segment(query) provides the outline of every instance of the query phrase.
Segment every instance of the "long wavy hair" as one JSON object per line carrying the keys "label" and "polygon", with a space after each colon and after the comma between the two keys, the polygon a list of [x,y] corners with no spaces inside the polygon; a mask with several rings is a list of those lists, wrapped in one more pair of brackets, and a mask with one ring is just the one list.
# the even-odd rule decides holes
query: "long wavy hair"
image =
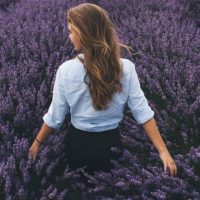
{"label": "long wavy hair", "polygon": [[[99,6],[91,3],[83,3],[75,7],[71,7],[67,12],[67,22],[71,24],[72,27],[77,34],[80,40],[81,46],[81,50],[84,54],[84,58],[82,58],[77,55],[77,57],[83,64],[86,70],[86,75],[83,81],[88,85],[90,94],[92,99],[92,104],[95,110],[104,110],[108,108],[109,104],[113,97],[114,93],[122,91],[122,85],[120,81],[122,74],[122,69],[123,65],[120,60],[121,54],[121,47],[125,48],[130,52],[131,47],[121,43],[119,39],[114,25],[110,19],[108,12]],[[89,78],[89,82],[85,81],[88,76]]]}

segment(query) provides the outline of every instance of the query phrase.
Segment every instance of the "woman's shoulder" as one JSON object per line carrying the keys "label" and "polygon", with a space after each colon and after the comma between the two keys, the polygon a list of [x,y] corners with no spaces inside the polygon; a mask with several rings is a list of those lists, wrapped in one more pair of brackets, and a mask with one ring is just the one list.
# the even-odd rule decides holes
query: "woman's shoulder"
{"label": "woman's shoulder", "polygon": [[81,62],[75,57],[75,58],[67,60],[64,62],[59,66],[59,70],[61,71],[62,76],[64,79],[73,80],[80,80],[83,75],[85,74],[84,69],[84,68]]}
{"label": "woman's shoulder", "polygon": [[72,70],[70,69],[75,69],[78,65],[79,63],[76,58],[71,58],[73,59],[69,59],[63,62],[59,67],[62,72]]}
{"label": "woman's shoulder", "polygon": [[129,74],[133,69],[132,70],[133,66],[135,69],[135,65],[130,59],[126,58],[120,58],[120,59],[123,64],[123,68],[124,72]]}
{"label": "woman's shoulder", "polygon": [[127,65],[125,66],[136,65],[132,62],[134,61],[131,61],[131,60],[127,58],[122,58],[121,56],[120,60],[124,63],[123,64]]}

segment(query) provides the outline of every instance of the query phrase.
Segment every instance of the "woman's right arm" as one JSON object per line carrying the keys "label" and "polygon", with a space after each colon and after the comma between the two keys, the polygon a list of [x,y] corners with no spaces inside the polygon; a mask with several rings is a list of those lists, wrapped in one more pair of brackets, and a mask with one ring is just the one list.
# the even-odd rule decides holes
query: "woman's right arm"
{"label": "woman's right arm", "polygon": [[147,99],[144,94],[143,90],[141,88],[137,72],[136,73],[135,65],[134,63],[130,61],[129,63],[131,67],[130,72],[129,89],[127,103],[131,111],[133,116],[138,124],[142,125],[143,124],[147,121],[154,117],[155,112],[152,110],[148,103]]}
{"label": "woman's right arm", "polygon": [[154,145],[157,149],[159,153],[159,155],[163,163],[164,167],[164,170],[165,174],[168,166],[169,168],[172,176],[177,174],[177,167],[167,148],[162,138],[158,128],[156,124],[154,117],[143,124],[143,127],[148,136],[151,140]]}

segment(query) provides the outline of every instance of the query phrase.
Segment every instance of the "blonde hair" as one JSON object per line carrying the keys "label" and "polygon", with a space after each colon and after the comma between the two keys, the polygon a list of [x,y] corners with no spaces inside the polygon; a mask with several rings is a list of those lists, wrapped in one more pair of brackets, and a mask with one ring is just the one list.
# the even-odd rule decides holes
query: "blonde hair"
{"label": "blonde hair", "polygon": [[[130,52],[131,47],[124,44],[120,42],[116,31],[114,25],[109,18],[108,12],[99,6],[94,4],[88,3],[83,3],[75,7],[71,7],[67,12],[67,22],[71,23],[72,27],[77,34],[80,40],[81,45],[81,49],[84,55],[84,59],[78,56],[77,57],[83,64],[86,69],[86,75],[84,79],[85,83],[88,84],[90,94],[92,99],[92,103],[95,110],[104,110],[108,108],[109,103],[112,99],[114,93],[122,91],[122,84],[120,83],[120,79],[122,75],[122,62],[120,61],[121,53],[121,47],[125,48]],[[89,76],[89,83],[85,81],[87,76]]]}

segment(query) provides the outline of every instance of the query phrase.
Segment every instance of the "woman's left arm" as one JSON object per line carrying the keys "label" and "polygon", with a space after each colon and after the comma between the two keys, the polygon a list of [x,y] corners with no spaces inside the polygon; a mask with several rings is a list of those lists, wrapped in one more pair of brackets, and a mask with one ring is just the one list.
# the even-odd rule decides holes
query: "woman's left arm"
{"label": "woman's left arm", "polygon": [[176,165],[169,152],[161,136],[155,121],[154,117],[153,117],[142,125],[149,138],[150,138],[152,142],[157,149],[159,153],[159,155],[164,165],[164,171],[165,173],[168,166],[170,169],[171,175],[176,175],[177,173],[177,169]]}

